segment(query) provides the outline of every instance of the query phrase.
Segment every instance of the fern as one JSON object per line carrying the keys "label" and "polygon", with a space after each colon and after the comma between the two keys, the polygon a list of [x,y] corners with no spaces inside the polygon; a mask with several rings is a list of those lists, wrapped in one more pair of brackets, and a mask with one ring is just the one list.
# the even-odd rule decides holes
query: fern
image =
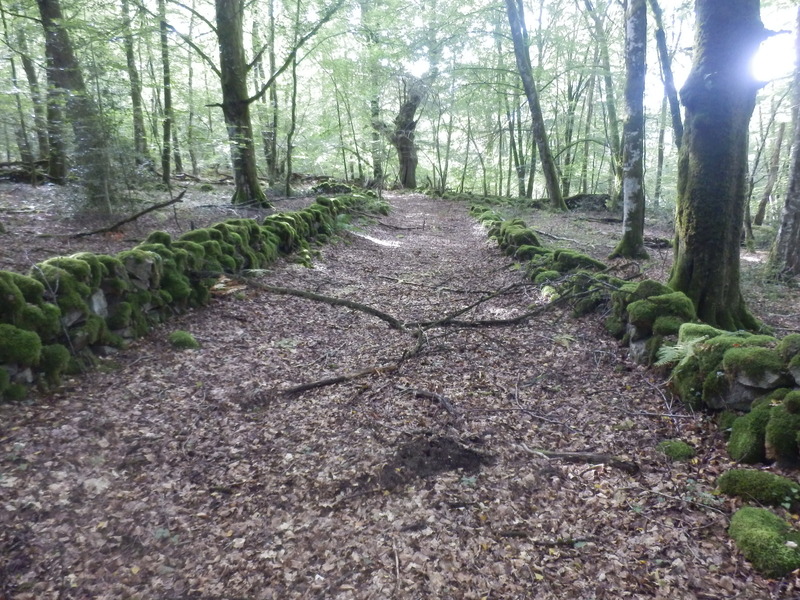
{"label": "fern", "polygon": [[706,340],[709,336],[702,336],[679,342],[673,346],[663,346],[658,350],[657,357],[658,360],[653,365],[657,367],[675,364],[676,368],[686,363],[689,359],[695,355],[695,349],[697,345]]}

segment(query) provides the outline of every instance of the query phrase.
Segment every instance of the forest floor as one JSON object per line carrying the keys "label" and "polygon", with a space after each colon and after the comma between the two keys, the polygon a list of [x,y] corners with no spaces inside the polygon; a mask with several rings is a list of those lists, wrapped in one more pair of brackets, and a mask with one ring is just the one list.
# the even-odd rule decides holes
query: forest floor
{"label": "forest floor", "polygon": [[[396,329],[365,313],[229,282],[208,306],[176,317],[86,374],[68,379],[57,392],[0,408],[0,599],[119,598],[209,600],[304,598],[581,599],[787,599],[800,597],[800,581],[762,579],[742,558],[726,534],[729,517],[740,503],[714,494],[716,476],[732,466],[712,416],[687,412],[657,373],[633,364],[594,314],[576,321],[566,309],[549,308],[514,326],[430,326],[422,336]],[[322,247],[312,270],[284,260],[264,272],[258,281],[357,301],[406,321],[434,321],[476,302],[459,320],[473,322],[511,318],[544,306],[545,300],[467,214],[467,206],[415,194],[389,195],[391,215],[343,232],[334,243]],[[55,189],[0,186],[0,268],[25,271],[34,261],[79,250],[114,251],[129,247],[152,229],[186,229],[233,216],[231,208],[193,194],[193,204],[147,216],[118,235],[71,239],[62,235],[91,229],[93,223],[64,216]],[[596,215],[523,214],[543,238],[605,258],[621,226],[593,220]],[[796,291],[762,283],[755,269],[744,278],[753,311],[781,333],[800,330]],[[659,440],[681,438],[699,449],[693,461],[673,464],[654,449]],[[173,352],[166,339],[176,328],[192,332],[202,349]],[[377,367],[368,375],[295,393],[285,392],[293,386]],[[610,454],[620,459],[574,462],[541,451]],[[643,265],[648,272],[662,277],[671,261],[668,248]],[[278,202],[278,209],[297,208],[309,199]]]}

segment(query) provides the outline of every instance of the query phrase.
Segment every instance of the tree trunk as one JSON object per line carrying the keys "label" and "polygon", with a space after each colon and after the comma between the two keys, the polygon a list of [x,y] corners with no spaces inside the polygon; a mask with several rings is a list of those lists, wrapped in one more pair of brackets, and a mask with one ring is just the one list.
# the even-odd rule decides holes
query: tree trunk
{"label": "tree trunk", "polygon": [[19,50],[23,69],[30,89],[34,112],[34,120],[38,145],[38,158],[43,159],[48,158],[49,152],[49,144],[46,111],[46,104],[41,92],[37,74],[36,67],[27,50],[27,40],[25,36],[24,29],[17,30],[17,43]]}
{"label": "tree trunk", "polygon": [[397,115],[394,120],[394,128],[390,135],[390,141],[397,151],[399,163],[399,171],[398,176],[401,187],[409,189],[416,188],[416,170],[418,162],[417,148],[415,143],[416,113],[423,100],[422,82],[414,78],[408,77],[403,83],[404,87],[403,102]]}
{"label": "tree trunk", "polygon": [[[110,212],[110,184],[108,140],[98,108],[88,91],[68,33],[65,27],[59,0],[36,0],[45,34],[45,48],[49,86],[55,89],[51,97],[56,103],[48,108],[48,122],[54,125],[59,118],[57,106],[63,98],[67,114],[71,122],[76,146],[75,156],[81,179],[87,194],[87,206],[105,212]],[[60,161],[59,152],[63,151],[63,136],[60,132],[50,138],[51,160],[55,149],[56,160]],[[60,172],[55,174],[59,180]]]}
{"label": "tree trunk", "polygon": [[666,96],[662,99],[662,103],[659,118],[659,125],[657,147],[657,158],[655,182],[653,201],[654,208],[659,209],[662,196],[662,189],[665,153],[665,134],[666,128],[667,100]]}
{"label": "tree trunk", "polygon": [[673,129],[674,141],[677,148],[681,149],[683,134],[683,124],[678,96],[674,81],[671,65],[672,60],[667,48],[666,37],[663,25],[663,13],[657,0],[649,0],[656,24],[655,36],[666,97],[668,99]]}
{"label": "tree trunk", "polygon": [[234,176],[235,190],[232,199],[233,204],[250,203],[264,207],[271,207],[258,179],[247,89],[247,65],[245,59],[243,40],[243,0],[215,0],[217,32],[220,56],[220,71],[222,94],[222,108],[228,131]]}
{"label": "tree trunk", "polygon": [[567,211],[559,184],[559,179],[554,160],[549,144],[546,128],[532,71],[527,42],[527,34],[524,23],[524,16],[522,4],[518,4],[513,0],[506,0],[506,6],[514,47],[514,52],[518,69],[528,101],[532,119],[533,135],[537,145],[551,207],[556,210]]}
{"label": "tree trunk", "polygon": [[777,180],[780,166],[780,159],[785,131],[785,123],[780,123],[777,136],[770,162],[768,177],[762,197],[759,203],[757,211],[753,219],[753,224],[758,226],[762,225],[765,217],[766,209],[772,195],[775,184]]}
{"label": "tree trunk", "polygon": [[161,161],[162,173],[162,182],[166,185],[170,185],[171,167],[171,130],[173,119],[171,87],[171,78],[168,43],[168,25],[166,19],[166,0],[159,0],[159,13],[160,47],[162,63],[163,85],[163,108]]}
{"label": "tree trunk", "polygon": [[590,0],[584,0],[587,11],[593,22],[596,40],[599,47],[601,64],[602,68],[605,94],[605,105],[607,113],[608,131],[607,136],[611,151],[611,167],[614,185],[609,191],[612,206],[618,206],[619,193],[622,188],[621,146],[615,96],[608,43],[602,19],[597,13]]}
{"label": "tree trunk", "polygon": [[135,161],[137,165],[143,165],[151,162],[145,128],[142,97],[142,86],[136,62],[134,47],[134,40],[131,27],[131,21],[129,5],[129,0],[122,0],[123,32],[123,39],[126,57],[127,71],[130,83],[130,92],[132,105]]}
{"label": "tree trunk", "polygon": [[625,58],[626,66],[625,98],[626,118],[623,129],[623,237],[610,256],[637,259],[644,259],[648,256],[644,246],[644,226],[645,206],[644,183],[644,96],[646,67],[647,23],[647,13],[645,0],[628,0],[626,22]]}
{"label": "tree trunk", "polygon": [[685,110],[685,131],[679,161],[675,258],[669,283],[672,288],[685,293],[694,302],[699,318],[709,324],[729,330],[757,328],[758,322],[747,310],[740,288],[740,265],[739,252],[747,184],[748,124],[753,111],[758,87],[750,72],[749,63],[766,35],[760,16],[760,0],[696,0],[696,32],[693,64],[688,78],[680,93]]}
{"label": "tree trunk", "polygon": [[[800,82],[800,35],[796,40],[796,50],[794,80],[795,102],[794,125],[794,134],[790,168],[789,184],[783,209],[777,239],[770,256],[770,266],[778,276],[783,278],[800,276],[800,107]],[[798,8],[797,24],[800,28],[800,8]]]}

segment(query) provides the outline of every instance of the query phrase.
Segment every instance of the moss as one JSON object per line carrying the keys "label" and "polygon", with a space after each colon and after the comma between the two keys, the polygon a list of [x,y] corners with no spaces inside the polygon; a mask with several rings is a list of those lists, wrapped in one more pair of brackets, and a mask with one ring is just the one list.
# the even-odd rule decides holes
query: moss
{"label": "moss", "polygon": [[674,461],[685,461],[694,457],[696,453],[694,448],[684,441],[677,439],[671,440],[664,440],[657,445],[656,449]]}
{"label": "moss", "polygon": [[781,518],[766,509],[751,507],[743,507],[732,516],[729,533],[742,553],[760,573],[768,577],[781,577],[800,567],[800,553],[797,548],[800,543],[800,534],[793,532],[790,526]]}
{"label": "moss", "polygon": [[105,267],[106,273],[100,286],[103,291],[108,295],[121,295],[131,290],[132,286],[127,272],[124,265],[120,259],[114,256],[106,255],[97,255],[98,260]]}
{"label": "moss", "polygon": [[800,414],[792,414],[787,410],[784,403],[777,406],[772,407],[765,431],[766,457],[776,460],[781,467],[794,467],[800,464],[800,454],[798,450],[798,432],[800,432]]}
{"label": "moss", "polygon": [[60,344],[51,344],[43,347],[41,352],[40,367],[43,372],[48,383],[52,385],[59,385],[61,376],[67,369],[71,356],[69,350],[64,346]]}
{"label": "moss", "polygon": [[106,320],[107,325],[110,330],[119,330],[127,328],[131,325],[133,310],[133,306],[128,302],[120,302],[112,308],[109,315]]}
{"label": "moss", "polygon": [[683,322],[689,321],[695,318],[694,306],[689,298],[681,292],[672,293],[649,297],[645,299],[634,301],[628,305],[628,317],[630,322],[640,328],[651,330],[657,317],[668,316],[679,319]]}
{"label": "moss", "polygon": [[732,374],[742,373],[753,379],[758,379],[765,371],[774,372],[780,372],[784,366],[778,351],[761,347],[734,347],[727,350],[723,357],[722,364],[725,371]]}
{"label": "moss", "polygon": [[191,242],[201,244],[210,240],[211,240],[211,236],[209,230],[204,228],[196,229],[183,234],[179,239],[180,241]]}
{"label": "moss", "polygon": [[17,402],[25,399],[29,390],[25,385],[16,383],[10,383],[2,393],[2,399],[11,402]]}
{"label": "moss", "polygon": [[722,432],[726,439],[730,439],[731,430],[734,423],[741,415],[736,412],[728,410],[723,410],[717,416],[717,424],[720,431]]}
{"label": "moss", "polygon": [[61,316],[61,310],[55,305],[47,303],[43,303],[39,306],[28,304],[23,308],[15,323],[20,328],[36,332],[42,340],[47,341],[55,339],[62,331],[60,318]]}
{"label": "moss", "polygon": [[192,293],[192,287],[187,276],[177,270],[171,269],[166,271],[161,281],[162,289],[168,292],[174,302],[180,302],[188,299]]}
{"label": "moss", "polygon": [[0,320],[8,322],[14,322],[17,316],[26,304],[25,298],[18,286],[14,283],[11,273],[7,272],[0,272]]}
{"label": "moss", "polygon": [[84,262],[89,266],[90,272],[90,281],[86,282],[93,291],[99,288],[102,280],[107,274],[106,268],[97,255],[87,252],[75,254],[69,257]]}
{"label": "moss", "polygon": [[31,366],[39,363],[42,345],[40,338],[35,332],[23,330],[6,323],[0,323],[0,364],[15,364],[23,366]]}
{"label": "moss", "polygon": [[536,256],[550,254],[550,251],[540,246],[526,245],[519,246],[514,253],[514,258],[521,260],[530,260]]}
{"label": "moss", "polygon": [[679,342],[684,342],[703,337],[710,339],[716,337],[726,332],[706,324],[688,322],[681,325],[678,334],[678,338]]}
{"label": "moss", "polygon": [[172,241],[170,234],[166,232],[162,231],[154,231],[149,234],[145,240],[144,244],[160,244],[166,247],[171,247]]}
{"label": "moss", "polygon": [[659,315],[654,321],[652,327],[653,334],[664,335],[677,335],[680,328],[685,322],[681,317],[673,315]]}
{"label": "moss", "polygon": [[784,406],[787,412],[794,415],[800,414],[800,390],[792,390],[786,394],[783,400]]}
{"label": "moss", "polygon": [[200,344],[196,340],[189,332],[178,330],[171,333],[169,337],[169,342],[174,349],[196,349],[200,348]]}
{"label": "moss", "polygon": [[104,337],[108,330],[105,319],[97,315],[91,314],[81,326],[70,330],[70,334],[74,346],[81,348],[91,345],[99,344],[104,342]]}
{"label": "moss", "polygon": [[49,266],[55,267],[71,275],[74,279],[90,288],[93,280],[92,270],[90,264],[86,261],[70,257],[57,257],[48,260],[38,266],[42,267]]}
{"label": "moss", "polygon": [[729,454],[733,460],[744,463],[752,464],[764,461],[766,457],[765,439],[766,435],[766,426],[769,421],[772,408],[769,403],[763,402],[754,405],[751,411],[735,420],[732,425],[730,438],[727,447]]}
{"label": "moss", "polygon": [[607,331],[615,338],[620,339],[624,336],[626,326],[624,322],[617,316],[612,314],[607,317],[604,322],[604,325]]}
{"label": "moss", "polygon": [[11,283],[17,287],[22,294],[26,302],[33,304],[40,304],[43,300],[44,288],[43,284],[32,277],[13,272],[0,272],[0,280],[5,276],[10,279]]}
{"label": "moss", "polygon": [[800,485],[789,479],[770,472],[747,469],[732,469],[721,476],[718,480],[717,484],[723,494],[739,497],[747,501],[754,501],[760,504],[790,507],[796,504],[800,496]]}
{"label": "moss", "polygon": [[780,341],[777,349],[784,361],[788,361],[800,354],[800,334],[794,333],[786,336]]}
{"label": "moss", "polygon": [[563,273],[572,271],[578,269],[599,270],[603,270],[607,267],[603,262],[599,261],[579,252],[573,250],[559,249],[554,252],[554,268]]}
{"label": "moss", "polygon": [[558,279],[562,276],[560,272],[553,270],[545,270],[537,274],[534,278],[534,283],[539,284],[554,281]]}
{"label": "moss", "polygon": [[10,374],[8,370],[1,366],[0,367],[0,398],[3,398],[5,390],[8,388],[11,382]]}

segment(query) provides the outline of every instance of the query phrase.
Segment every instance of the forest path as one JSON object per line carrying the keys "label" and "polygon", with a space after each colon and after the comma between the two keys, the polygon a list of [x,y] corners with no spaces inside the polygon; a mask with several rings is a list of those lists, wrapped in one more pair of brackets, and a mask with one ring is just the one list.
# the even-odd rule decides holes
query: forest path
{"label": "forest path", "polygon": [[[95,371],[71,381],[57,394],[30,405],[1,407],[0,597],[227,599],[298,598],[788,598],[791,591],[753,575],[726,538],[728,504],[712,495],[715,476],[728,466],[720,438],[702,416],[657,417],[672,410],[651,372],[632,366],[594,317],[578,321],[551,309],[516,327],[430,328],[418,352],[391,370],[287,396],[284,388],[378,365],[393,365],[418,343],[416,337],[361,312],[235,285],[204,308],[175,318]],[[391,196],[392,214],[323,248],[312,270],[285,261],[264,272],[261,282],[359,301],[406,321],[434,319],[523,280],[460,205],[414,194]],[[524,286],[482,304],[461,317],[468,320],[511,318],[542,302],[535,287]],[[642,470],[632,475],[606,463],[572,464],[535,453],[535,449],[608,453],[636,462]],[[698,444],[702,454],[692,463],[668,463],[653,449],[659,440],[676,437]],[[203,344],[199,351],[172,352],[165,338],[175,329],[187,329]]]}

